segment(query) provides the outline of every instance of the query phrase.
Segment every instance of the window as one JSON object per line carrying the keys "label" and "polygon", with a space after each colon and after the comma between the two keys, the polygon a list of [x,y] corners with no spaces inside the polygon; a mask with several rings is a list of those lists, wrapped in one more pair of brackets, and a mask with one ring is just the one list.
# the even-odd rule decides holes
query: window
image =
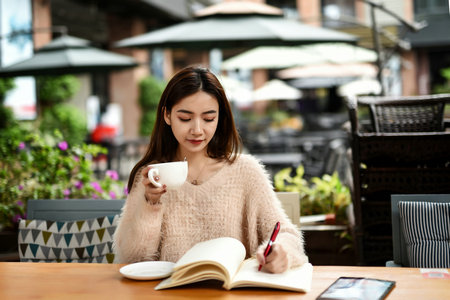
{"label": "window", "polygon": [[447,0],[414,0],[414,11],[417,16],[434,15],[440,15],[444,14],[448,15],[449,13],[449,1]]}
{"label": "window", "polygon": [[345,21],[354,21],[356,13],[355,12],[355,0],[322,0],[321,3],[322,16],[324,17],[323,23],[325,27],[339,27],[348,23]]}

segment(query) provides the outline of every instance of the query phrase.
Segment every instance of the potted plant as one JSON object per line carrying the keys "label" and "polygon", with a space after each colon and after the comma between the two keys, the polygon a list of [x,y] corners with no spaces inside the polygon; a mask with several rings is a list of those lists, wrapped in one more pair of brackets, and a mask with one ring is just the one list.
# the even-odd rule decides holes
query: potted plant
{"label": "potted plant", "polygon": [[351,203],[351,198],[349,188],[342,184],[337,174],[324,174],[321,178],[317,177],[313,177],[309,182],[303,178],[304,174],[304,167],[300,164],[292,177],[292,168],[286,168],[279,171],[274,177],[274,185],[276,190],[281,191],[297,192],[300,196],[300,213],[302,216],[323,214],[328,215],[334,215],[335,222],[339,224],[348,224],[348,216],[347,214],[348,208]]}
{"label": "potted plant", "polygon": [[293,168],[285,168],[276,173],[274,177],[274,186],[277,191],[296,192],[300,195],[300,216],[309,216],[320,215],[326,221],[313,224],[301,224],[301,228],[303,232],[305,241],[305,249],[313,264],[350,264],[354,264],[353,239],[351,233],[351,225],[349,219],[349,211],[351,211],[351,195],[348,187],[342,184],[337,174],[325,174],[321,177],[314,177],[309,181],[303,178],[304,174],[304,167],[300,164],[293,175]]}

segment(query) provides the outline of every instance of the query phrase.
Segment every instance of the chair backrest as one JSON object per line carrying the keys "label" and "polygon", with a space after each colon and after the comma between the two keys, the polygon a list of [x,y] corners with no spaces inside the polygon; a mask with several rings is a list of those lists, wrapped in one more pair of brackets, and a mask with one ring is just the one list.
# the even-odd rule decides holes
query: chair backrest
{"label": "chair backrest", "polygon": [[29,200],[27,207],[27,220],[20,220],[19,227],[18,245],[20,261],[43,262],[66,262],[115,263],[115,256],[112,250],[113,236],[125,200],[74,199],[60,200],[43,200]]}
{"label": "chair backrest", "polygon": [[358,104],[368,105],[370,108],[371,118],[375,132],[435,132],[444,130],[444,108],[446,103],[450,101],[450,94],[438,94],[434,95],[412,96],[382,97],[362,97],[358,98]]}
{"label": "chair backrest", "polygon": [[300,201],[299,194],[295,192],[276,192],[276,194],[281,203],[283,208],[288,216],[291,220],[293,224],[297,226],[297,228],[300,228]]}
{"label": "chair backrest", "polygon": [[120,214],[122,208],[126,200],[114,200],[92,199],[40,199],[34,200],[27,200],[27,219],[34,219],[54,221],[70,221],[86,219],[111,215]]}
{"label": "chair backrest", "polygon": [[407,201],[414,202],[439,202],[450,203],[450,194],[392,194],[391,197],[392,230],[393,248],[393,260],[394,264],[399,265],[405,267],[409,267],[410,263],[408,258],[407,249],[405,238],[400,219],[399,204],[401,202]]}

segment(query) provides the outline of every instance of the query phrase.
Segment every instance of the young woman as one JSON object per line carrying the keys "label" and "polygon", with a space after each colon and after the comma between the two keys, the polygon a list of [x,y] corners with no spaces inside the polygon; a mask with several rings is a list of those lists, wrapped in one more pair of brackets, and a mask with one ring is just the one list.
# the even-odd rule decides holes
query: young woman
{"label": "young woman", "polygon": [[[240,154],[241,145],[239,136],[235,127],[231,109],[223,88],[217,78],[207,69],[200,67],[187,67],[178,72],[169,82],[161,97],[157,112],[157,118],[146,154],[136,165],[131,172],[128,184],[129,194],[115,236],[114,248],[120,262],[127,263],[150,260],[176,261],[197,242],[225,236],[236,238],[245,245],[248,257],[255,255],[266,271],[277,273],[283,272],[291,267],[301,265],[309,260],[304,253],[302,236],[283,211],[274,191],[268,175],[263,166],[254,158],[247,154]],[[179,161],[184,159],[188,161],[188,179],[178,190],[167,190],[165,186],[158,188],[151,184],[147,176],[149,163]],[[263,253],[276,221],[281,222],[281,229],[270,254],[265,259]]]}

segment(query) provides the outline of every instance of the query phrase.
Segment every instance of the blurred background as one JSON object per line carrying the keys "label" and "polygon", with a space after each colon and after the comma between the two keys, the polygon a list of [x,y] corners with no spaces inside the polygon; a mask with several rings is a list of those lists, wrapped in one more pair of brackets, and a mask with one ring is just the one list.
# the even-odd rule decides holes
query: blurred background
{"label": "blurred background", "polygon": [[[103,144],[110,149],[107,163],[119,171],[121,178],[125,178],[146,143],[154,121],[154,110],[166,81],[179,69],[190,64],[202,64],[211,68],[220,78],[232,103],[237,123],[247,151],[260,156],[272,173],[284,166],[295,166],[304,162],[306,178],[338,170],[345,179],[345,164],[340,157],[348,146],[346,134],[342,127],[348,119],[343,100],[345,96],[370,94],[405,95],[428,94],[445,90],[449,77],[445,71],[450,65],[449,36],[444,29],[450,26],[448,2],[444,0],[426,1],[419,0],[393,1],[325,0],[252,1],[256,6],[249,6],[242,1],[196,0],[20,0],[14,1],[0,0],[1,40],[0,65],[6,69],[2,77],[16,75],[14,88],[4,94],[3,105],[13,108],[16,119],[25,121],[40,120],[49,106],[63,102],[70,105],[79,116],[73,126],[83,141]],[[126,66],[113,61],[106,67],[93,63],[78,69],[61,69],[61,75],[73,75],[63,83],[67,95],[45,95],[45,88],[39,82],[41,75],[53,75],[58,67],[50,64],[56,57],[32,63],[45,65],[34,73],[26,69],[37,65],[26,66],[15,73],[8,67],[33,56],[54,40],[66,36],[83,39],[90,48],[131,58]],[[205,26],[176,33],[166,38],[145,40],[146,33],[225,16],[261,17],[275,16],[307,26],[305,30],[328,29],[327,33],[317,32],[314,41],[310,36],[291,40],[282,37],[283,33],[291,34],[292,24],[277,28],[281,36],[277,42],[248,37],[247,42],[238,39],[236,32],[229,33],[228,42],[216,42]],[[228,25],[218,25],[211,32],[224,33]],[[71,52],[81,46],[65,44]],[[201,42],[194,34],[203,34]],[[333,34],[350,34],[345,37]],[[180,35],[186,38],[179,42]],[[21,75],[36,74],[32,77]]]}

